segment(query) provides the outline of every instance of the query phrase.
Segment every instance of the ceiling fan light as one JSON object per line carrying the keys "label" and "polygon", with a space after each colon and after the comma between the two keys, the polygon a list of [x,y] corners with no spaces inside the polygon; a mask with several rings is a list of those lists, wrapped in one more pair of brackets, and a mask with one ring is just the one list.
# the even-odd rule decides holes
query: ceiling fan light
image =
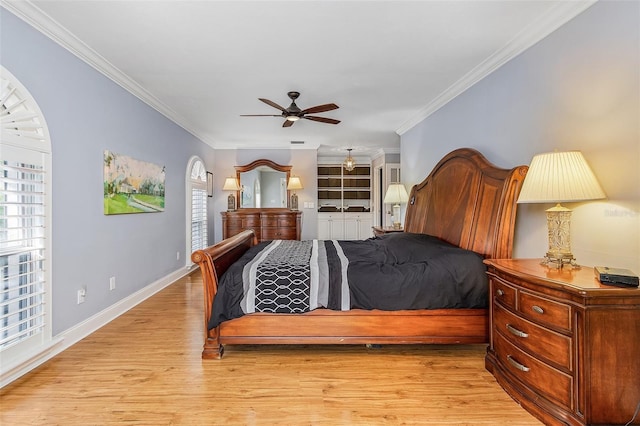
{"label": "ceiling fan light", "polygon": [[300,118],[300,117],[292,115],[286,117],[286,120],[294,122],[299,120]]}

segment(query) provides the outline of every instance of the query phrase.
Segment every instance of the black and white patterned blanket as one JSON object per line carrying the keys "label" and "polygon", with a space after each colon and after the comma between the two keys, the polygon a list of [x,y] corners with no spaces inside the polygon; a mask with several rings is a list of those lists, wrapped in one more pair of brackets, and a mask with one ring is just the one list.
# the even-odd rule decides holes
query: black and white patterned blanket
{"label": "black and white patterned blanket", "polygon": [[[243,278],[244,296],[241,303],[243,313],[265,312],[278,313],[303,313],[321,307],[329,307],[329,266],[325,241],[311,240],[306,241],[274,240],[243,267]],[[348,284],[346,277],[348,262],[337,241],[328,241],[333,247],[339,260],[340,272],[341,310],[350,310]]]}

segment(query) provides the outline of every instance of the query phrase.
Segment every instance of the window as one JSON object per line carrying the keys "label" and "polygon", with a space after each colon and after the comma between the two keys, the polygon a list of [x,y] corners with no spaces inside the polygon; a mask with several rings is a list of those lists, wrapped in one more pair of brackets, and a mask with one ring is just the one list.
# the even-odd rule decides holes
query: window
{"label": "window", "polygon": [[25,88],[5,69],[0,66],[0,120],[2,128],[0,168],[0,361],[3,365],[3,375],[14,366],[24,362],[30,357],[42,350],[51,342],[50,263],[50,187],[50,140],[43,116],[34,100]]}
{"label": "window", "polygon": [[191,242],[190,248],[191,252],[208,247],[207,220],[207,173],[202,161],[194,157],[190,163],[191,165],[189,175],[189,184],[191,199],[190,207],[191,205],[190,220],[190,233],[189,238]]}

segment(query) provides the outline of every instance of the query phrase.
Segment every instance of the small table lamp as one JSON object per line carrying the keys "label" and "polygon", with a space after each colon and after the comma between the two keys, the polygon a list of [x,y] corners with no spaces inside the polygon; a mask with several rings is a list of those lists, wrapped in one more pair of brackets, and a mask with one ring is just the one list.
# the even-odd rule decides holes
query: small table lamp
{"label": "small table lamp", "polygon": [[406,203],[408,200],[408,194],[403,184],[399,183],[391,183],[386,192],[383,203],[388,204],[393,204],[393,229],[401,229],[400,214],[400,203]]}
{"label": "small table lamp", "polygon": [[577,151],[555,152],[540,154],[533,157],[523,184],[517,203],[557,203],[556,206],[547,210],[548,240],[549,249],[542,264],[554,264],[559,268],[566,264],[577,266],[571,250],[570,231],[570,224],[571,210],[560,205],[561,202],[574,202],[606,198],[606,196],[581,152]]}
{"label": "small table lamp", "polygon": [[291,196],[290,205],[290,210],[298,210],[298,197],[294,191],[303,188],[300,178],[297,176],[290,176],[287,187],[287,190],[292,190],[293,192]]}
{"label": "small table lamp", "polygon": [[226,177],[223,187],[223,191],[232,191],[228,197],[228,204],[227,211],[236,211],[236,202],[234,192],[239,191],[240,187],[238,184],[237,179],[232,177]]}

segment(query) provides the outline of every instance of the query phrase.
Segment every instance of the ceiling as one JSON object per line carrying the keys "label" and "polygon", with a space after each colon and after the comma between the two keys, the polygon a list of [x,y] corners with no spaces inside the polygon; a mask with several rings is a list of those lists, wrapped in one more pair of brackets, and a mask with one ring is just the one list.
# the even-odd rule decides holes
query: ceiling
{"label": "ceiling", "polygon": [[[355,153],[398,152],[400,135],[465,89],[587,8],[593,1],[492,0],[486,1],[73,1],[3,1],[3,5],[44,32],[202,140],[216,148],[290,148],[292,141],[305,141],[304,147],[318,148],[321,155],[353,148]],[[264,97],[286,108],[290,102],[287,91],[300,91],[297,105],[302,109],[321,104],[336,103],[340,109],[314,115],[342,120],[337,126],[303,119],[284,129],[281,117],[241,117],[240,114],[279,114],[277,110],[258,100]]]}

